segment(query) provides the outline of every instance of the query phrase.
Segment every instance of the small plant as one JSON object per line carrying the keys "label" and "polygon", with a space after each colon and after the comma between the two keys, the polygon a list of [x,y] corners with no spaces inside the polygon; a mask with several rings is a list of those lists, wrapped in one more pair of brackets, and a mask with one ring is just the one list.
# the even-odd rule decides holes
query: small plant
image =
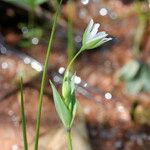
{"label": "small plant", "polygon": [[93,20],[91,20],[83,35],[82,46],[80,50],[78,52],[72,59],[68,65],[63,79],[61,95],[59,93],[52,82],[50,80],[50,83],[52,88],[54,101],[57,112],[67,132],[68,146],[68,150],[72,150],[73,149],[72,144],[71,130],[76,113],[77,103],[76,105],[75,86],[75,82],[74,80],[76,76],[74,76],[76,75],[71,73],[71,67],[75,60],[79,55],[81,52],[95,48],[101,45],[106,42],[111,40],[111,38],[107,38],[108,33],[107,35],[105,32],[101,32],[97,33],[100,25],[98,24],[94,24]]}
{"label": "small plant", "polygon": [[149,92],[150,90],[150,67],[145,63],[138,60],[132,59],[134,60],[132,60],[122,67],[121,70],[119,70],[118,74],[119,80],[127,82],[126,83],[126,90],[127,92],[132,94],[136,94],[142,91],[145,92]]}
{"label": "small plant", "polygon": [[[143,2],[136,1],[135,2],[134,7],[135,5],[135,11],[137,12],[139,20],[139,23],[136,31],[134,36],[132,53],[133,57],[133,59],[122,67],[118,72],[117,75],[119,80],[125,82],[125,87],[127,92],[131,94],[136,94],[140,92],[149,92],[150,90],[150,68],[148,64],[140,59],[140,56],[141,44],[143,40],[144,35],[147,28],[150,13],[149,9],[144,9],[141,7],[141,3]],[[148,7],[148,2],[147,5]]]}

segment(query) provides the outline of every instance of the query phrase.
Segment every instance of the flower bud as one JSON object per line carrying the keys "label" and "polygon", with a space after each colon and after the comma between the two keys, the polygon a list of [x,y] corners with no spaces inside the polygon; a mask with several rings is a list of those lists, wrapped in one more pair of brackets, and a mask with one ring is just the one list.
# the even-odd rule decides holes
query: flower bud
{"label": "flower bud", "polygon": [[65,74],[62,86],[62,93],[63,99],[65,103],[70,110],[72,109],[72,104],[74,103],[75,99],[75,89],[74,80],[74,76],[71,77],[71,75],[68,70]]}
{"label": "flower bud", "polygon": [[71,82],[70,79],[69,74],[67,71],[66,74],[65,74],[62,86],[62,95],[66,104],[68,105],[69,101],[68,98],[69,98],[71,94],[71,90],[70,83]]}

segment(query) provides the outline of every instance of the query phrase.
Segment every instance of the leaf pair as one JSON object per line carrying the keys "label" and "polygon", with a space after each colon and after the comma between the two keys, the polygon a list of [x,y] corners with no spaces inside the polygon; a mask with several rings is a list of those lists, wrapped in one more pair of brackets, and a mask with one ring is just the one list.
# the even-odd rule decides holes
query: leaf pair
{"label": "leaf pair", "polygon": [[62,88],[62,98],[60,95],[54,85],[50,80],[50,83],[52,88],[54,101],[56,109],[57,112],[62,122],[66,129],[71,129],[75,116],[76,112],[76,106],[75,89],[74,76],[71,77],[69,73],[70,72],[66,72],[64,78]]}

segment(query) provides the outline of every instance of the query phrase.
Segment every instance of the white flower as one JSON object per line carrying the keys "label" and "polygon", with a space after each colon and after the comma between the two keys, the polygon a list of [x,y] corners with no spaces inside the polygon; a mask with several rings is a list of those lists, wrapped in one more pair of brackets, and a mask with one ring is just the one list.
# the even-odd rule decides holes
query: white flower
{"label": "white flower", "polygon": [[108,41],[109,41],[113,38],[107,38],[107,35],[109,35],[105,32],[98,32],[98,28],[100,27],[100,24],[96,23],[94,25],[94,22],[92,18],[90,22],[89,23],[89,24],[86,29],[83,35],[82,48],[82,50],[88,49],[92,49],[97,47]]}

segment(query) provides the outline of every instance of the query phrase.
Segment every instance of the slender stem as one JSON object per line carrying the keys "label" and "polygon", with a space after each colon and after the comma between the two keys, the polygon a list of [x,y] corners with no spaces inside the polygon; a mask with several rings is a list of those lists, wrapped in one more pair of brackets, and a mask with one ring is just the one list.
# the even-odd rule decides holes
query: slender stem
{"label": "slender stem", "polygon": [[23,90],[23,79],[21,76],[20,84],[21,98],[21,116],[22,124],[21,122],[22,126],[23,135],[24,145],[24,150],[28,150],[27,136],[26,133],[26,122],[25,117],[24,104]]}
{"label": "slender stem", "polygon": [[29,9],[28,16],[28,28],[31,29],[34,27],[34,10],[32,10],[32,7],[30,11]]}
{"label": "slender stem", "polygon": [[67,130],[67,138],[68,146],[68,150],[73,150],[72,143],[71,128],[70,130]]}
{"label": "slender stem", "polygon": [[60,8],[62,0],[61,0],[58,8],[57,9],[56,14],[55,12],[55,17],[52,29],[51,36],[50,36],[48,48],[45,60],[43,72],[41,86],[39,100],[37,114],[36,128],[35,135],[35,143],[34,150],[38,150],[39,133],[41,118],[42,105],[43,101],[43,97],[45,86],[46,80],[46,76],[48,68],[48,62],[51,51],[51,48],[53,39],[56,26],[57,20],[59,13]]}
{"label": "slender stem", "polygon": [[135,35],[134,35],[133,54],[135,58],[139,57],[140,53],[140,48],[142,40],[144,34],[148,19],[148,15],[141,10],[141,4],[138,2],[136,2],[135,8],[138,14],[139,18],[139,22]]}
{"label": "slender stem", "polygon": [[28,20],[29,18],[28,22],[29,20],[28,27],[30,29],[32,29],[34,26],[34,12],[36,7],[35,2],[35,0],[30,0],[29,2],[30,8],[28,14]]}
{"label": "slender stem", "polygon": [[[72,17],[71,19],[72,15],[73,14],[70,15],[71,17],[68,17],[68,26],[67,24],[68,28],[68,42],[67,45],[68,43],[67,48],[68,64],[73,58],[74,56],[74,46],[73,31],[73,26]],[[74,64],[72,64],[71,69],[72,71],[74,68]],[[72,0],[69,0],[68,3],[69,4],[73,3],[72,2]]]}
{"label": "slender stem", "polygon": [[[79,55],[82,51],[82,46],[81,48],[76,54],[70,62],[68,66],[67,67],[66,72],[65,70],[64,77],[65,77],[66,73],[71,70],[71,67],[75,60]],[[63,78],[63,83],[65,79],[65,78]]]}
{"label": "slender stem", "polygon": [[76,54],[70,62],[66,70],[68,70],[69,71],[76,58],[77,58],[82,51],[82,47]]}

